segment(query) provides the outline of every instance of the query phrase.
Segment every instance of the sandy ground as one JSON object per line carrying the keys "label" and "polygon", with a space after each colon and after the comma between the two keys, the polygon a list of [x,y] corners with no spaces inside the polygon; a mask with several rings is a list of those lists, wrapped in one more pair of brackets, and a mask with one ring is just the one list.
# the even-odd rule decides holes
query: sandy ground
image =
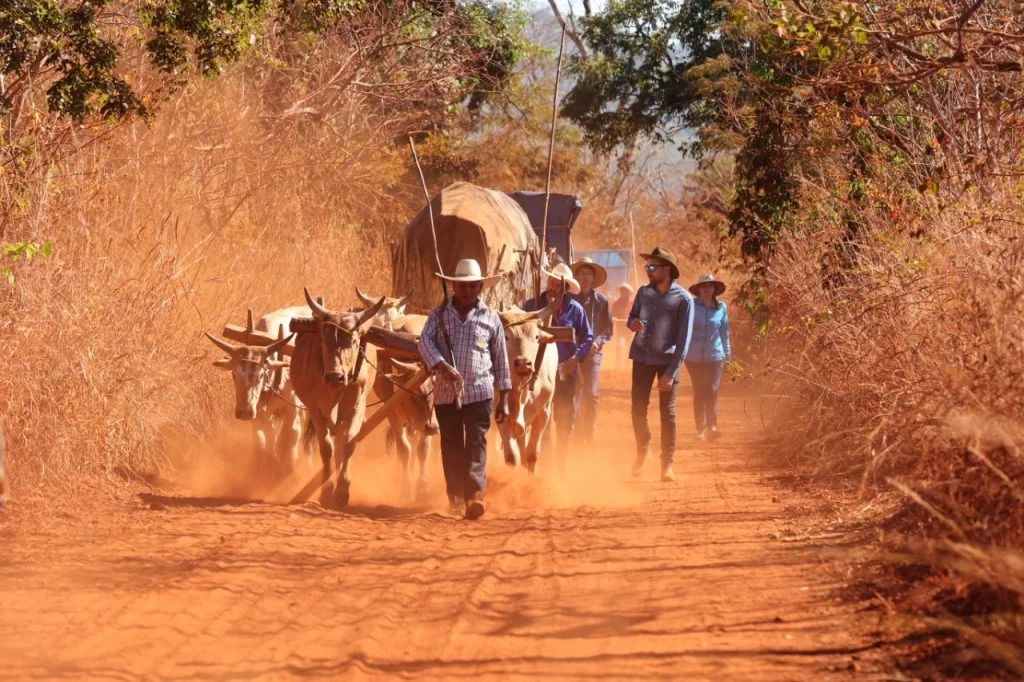
{"label": "sandy ground", "polygon": [[305,678],[536,679],[811,680],[864,678],[862,658],[871,647],[862,613],[837,596],[843,582],[825,543],[779,541],[779,534],[808,522],[783,490],[773,486],[753,449],[762,432],[756,397],[722,396],[723,440],[712,444],[693,441],[689,389],[681,391],[678,485],[658,483],[655,462],[638,482],[628,475],[633,453],[627,373],[607,372],[600,442],[592,451],[574,453],[564,478],[544,471],[533,481],[510,475],[493,455],[489,513],[479,522],[466,522],[444,510],[438,456],[430,463],[436,495],[431,509],[403,506],[394,483],[394,465],[382,455],[379,441],[368,441],[354,470],[353,507],[341,513],[311,503],[289,506],[217,498],[217,494],[239,495],[240,484],[211,459],[187,495],[144,495],[127,502],[94,505],[78,515],[31,523],[8,515],[0,561],[0,666],[3,680],[106,679],[216,680]]}

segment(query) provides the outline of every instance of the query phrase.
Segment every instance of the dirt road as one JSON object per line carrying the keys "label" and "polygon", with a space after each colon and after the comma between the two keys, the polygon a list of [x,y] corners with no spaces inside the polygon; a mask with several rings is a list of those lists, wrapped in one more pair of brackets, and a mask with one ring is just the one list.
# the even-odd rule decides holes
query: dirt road
{"label": "dirt road", "polygon": [[750,450],[762,430],[753,398],[723,398],[723,440],[713,444],[692,442],[688,389],[680,395],[681,437],[677,485],[657,483],[655,464],[638,483],[627,477],[633,453],[625,373],[607,375],[600,450],[577,454],[566,480],[514,481],[495,463],[490,511],[480,522],[466,522],[444,512],[381,505],[379,478],[391,470],[381,455],[366,453],[354,476],[353,507],[344,514],[312,505],[286,506],[179,497],[145,497],[44,524],[8,523],[0,566],[0,658],[4,680],[103,679],[209,680],[306,678],[529,679],[817,680],[854,678],[865,645],[863,618],[833,595],[840,585],[819,544],[778,541],[776,534],[806,522],[766,480]]}

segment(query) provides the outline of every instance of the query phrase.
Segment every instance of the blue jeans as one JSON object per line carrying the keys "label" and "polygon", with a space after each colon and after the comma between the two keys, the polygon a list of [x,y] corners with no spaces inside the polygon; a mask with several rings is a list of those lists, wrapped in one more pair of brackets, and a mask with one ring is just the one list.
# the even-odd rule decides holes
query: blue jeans
{"label": "blue jeans", "polygon": [[600,398],[600,372],[603,354],[599,352],[580,363],[580,371],[582,379],[582,388],[578,394],[577,407],[579,418],[580,437],[583,443],[591,443],[595,434],[596,420]]}
{"label": "blue jeans", "polygon": [[556,374],[556,382],[553,400],[553,409],[554,425],[558,440],[558,447],[562,455],[568,452],[569,445],[572,439],[577,414],[576,405],[576,395],[579,378],[578,370],[565,380]]}
{"label": "blue jeans", "polygon": [[464,405],[460,411],[454,404],[436,405],[435,410],[440,433],[442,462],[449,501],[456,499],[470,500],[476,492],[486,491],[487,475],[486,470],[487,452],[486,433],[490,424],[490,412],[494,400],[489,399]]}
{"label": "blue jeans", "polygon": [[723,373],[724,362],[720,361],[708,362],[685,362],[693,387],[693,400],[695,421],[697,430],[702,431],[706,428],[717,428],[718,404],[718,393]]}

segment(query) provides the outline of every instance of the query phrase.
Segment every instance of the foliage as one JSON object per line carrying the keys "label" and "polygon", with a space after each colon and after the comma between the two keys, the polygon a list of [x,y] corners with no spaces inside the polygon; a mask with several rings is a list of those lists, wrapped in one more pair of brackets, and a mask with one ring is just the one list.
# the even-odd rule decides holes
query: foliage
{"label": "foliage", "polygon": [[573,58],[572,68],[577,79],[563,106],[563,114],[580,125],[586,132],[588,141],[597,149],[608,151],[622,144],[631,144],[643,135],[668,140],[687,127],[695,127],[706,119],[702,93],[687,76],[688,71],[722,52],[721,35],[716,26],[724,17],[724,12],[717,0],[690,0],[681,3],[670,0],[617,0],[609,3],[606,11],[583,19],[583,38],[592,50],[591,56]]}
{"label": "foliage", "polygon": [[0,244],[0,279],[5,280],[10,286],[15,283],[15,272],[12,264],[18,262],[30,262],[38,256],[48,260],[53,254],[53,244],[49,241],[23,241],[17,242]]}

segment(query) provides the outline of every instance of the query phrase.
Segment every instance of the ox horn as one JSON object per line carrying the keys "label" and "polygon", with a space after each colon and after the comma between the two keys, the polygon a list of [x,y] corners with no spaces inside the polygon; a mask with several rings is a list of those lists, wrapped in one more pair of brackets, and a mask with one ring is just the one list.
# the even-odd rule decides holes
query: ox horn
{"label": "ox horn", "polygon": [[321,318],[329,315],[329,311],[319,300],[315,300],[311,295],[306,287],[304,287],[304,294],[308,305],[313,312],[315,317]]}
{"label": "ox horn", "polygon": [[214,336],[209,333],[204,331],[204,334],[209,338],[212,343],[232,357],[236,355],[241,348],[240,346],[236,346]]}
{"label": "ox horn", "polygon": [[368,295],[359,288],[359,286],[355,286],[356,295],[365,306],[371,306],[375,303],[375,299]]}
{"label": "ox horn", "polygon": [[377,302],[365,310],[359,317],[355,326],[362,331],[362,327],[373,320],[383,306],[386,299],[382,296]]}
{"label": "ox horn", "polygon": [[[287,337],[281,338],[265,347],[266,353],[266,357],[270,358],[277,352],[289,343],[294,336],[294,333],[290,333]],[[279,326],[279,329],[283,330],[283,326]]]}
{"label": "ox horn", "polygon": [[394,368],[397,369],[399,374],[404,376],[406,375],[410,375],[419,369],[420,365],[415,362],[404,362],[391,358],[390,361]]}
{"label": "ox horn", "polygon": [[396,308],[400,309],[404,307],[408,302],[411,297],[411,294],[407,294],[399,299],[395,306]]}
{"label": "ox horn", "polygon": [[247,309],[247,313],[246,330],[249,335],[254,331],[254,327],[253,314],[251,309]]}

